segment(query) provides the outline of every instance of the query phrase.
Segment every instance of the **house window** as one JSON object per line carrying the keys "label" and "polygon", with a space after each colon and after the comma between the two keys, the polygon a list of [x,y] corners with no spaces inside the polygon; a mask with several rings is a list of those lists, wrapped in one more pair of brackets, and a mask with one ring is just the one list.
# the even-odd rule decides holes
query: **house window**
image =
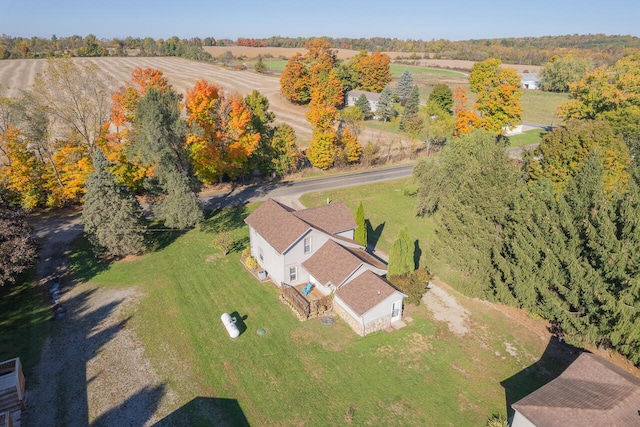
{"label": "house window", "polygon": [[312,249],[312,238],[310,237],[306,237],[304,240],[304,253],[307,254],[311,253]]}
{"label": "house window", "polygon": [[296,281],[297,279],[297,266],[292,266],[290,267],[289,268],[289,282],[291,283]]}
{"label": "house window", "polygon": [[261,262],[262,260],[263,262],[264,258],[263,251],[261,247],[258,247],[258,256]]}

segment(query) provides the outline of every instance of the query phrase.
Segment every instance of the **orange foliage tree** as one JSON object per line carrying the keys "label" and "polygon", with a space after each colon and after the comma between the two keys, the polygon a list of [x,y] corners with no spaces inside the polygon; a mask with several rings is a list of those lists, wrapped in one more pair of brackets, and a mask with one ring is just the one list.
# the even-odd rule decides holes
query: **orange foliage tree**
{"label": "orange foliage tree", "polygon": [[453,134],[455,137],[459,137],[463,136],[472,130],[480,127],[481,119],[474,110],[470,109],[467,104],[468,102],[468,98],[466,94],[466,90],[460,86],[457,86],[454,90],[453,98],[455,103],[453,108],[455,116],[455,125]]}
{"label": "orange foliage tree", "polygon": [[332,69],[327,75],[319,77],[317,82],[310,90],[311,98],[309,109],[306,115],[307,119],[314,127],[312,140],[307,151],[307,156],[313,165],[322,169],[327,169],[333,165],[337,151],[338,136],[335,130],[335,126],[338,115],[337,107],[343,103],[342,86],[337,75],[337,71]]}
{"label": "orange foliage tree", "polygon": [[248,159],[258,145],[260,138],[260,134],[251,131],[251,112],[239,93],[227,95],[221,88],[201,79],[195,84],[193,89],[187,91],[186,103],[187,119],[188,124],[196,130],[187,134],[186,143],[193,159],[196,175],[203,183],[210,183],[221,179],[225,174],[234,180],[248,166]]}
{"label": "orange foliage tree", "polygon": [[361,51],[354,59],[351,63],[352,68],[356,71],[357,77],[358,89],[379,93],[392,81],[392,75],[390,69],[390,58],[386,55],[379,52],[375,52],[368,56],[365,51]]}
{"label": "orange foliage tree", "polygon": [[305,104],[311,101],[311,87],[315,86],[319,84],[319,80],[325,78],[328,73],[335,67],[337,60],[335,52],[331,49],[331,45],[327,42],[321,39],[316,39],[306,43],[305,48],[307,51],[305,55],[297,54],[290,58],[280,78],[281,91],[286,98],[293,102],[298,103]]}

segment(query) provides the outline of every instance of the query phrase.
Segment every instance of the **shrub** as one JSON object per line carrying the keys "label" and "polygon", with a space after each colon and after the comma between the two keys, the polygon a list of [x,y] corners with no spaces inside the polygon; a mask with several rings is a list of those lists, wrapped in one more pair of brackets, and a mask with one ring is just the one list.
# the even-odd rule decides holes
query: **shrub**
{"label": "shrub", "polygon": [[254,260],[253,256],[249,255],[249,256],[245,258],[245,263],[246,267],[252,270],[256,269],[260,266],[259,265],[255,259]]}
{"label": "shrub", "polygon": [[228,231],[223,231],[218,234],[212,241],[212,246],[221,250],[225,256],[230,252],[234,245],[235,241],[234,237],[232,233]]}
{"label": "shrub", "polygon": [[424,268],[420,268],[410,273],[399,275],[389,276],[388,279],[398,290],[408,295],[407,303],[417,305],[419,305],[422,297],[425,293],[428,280],[431,278],[431,274]]}

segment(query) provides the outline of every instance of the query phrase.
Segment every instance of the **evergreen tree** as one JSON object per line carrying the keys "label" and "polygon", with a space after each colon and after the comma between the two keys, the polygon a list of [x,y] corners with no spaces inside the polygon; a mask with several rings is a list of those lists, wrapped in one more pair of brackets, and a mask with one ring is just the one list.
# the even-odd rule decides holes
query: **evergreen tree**
{"label": "evergreen tree", "polygon": [[404,104],[408,99],[411,93],[414,86],[413,76],[408,69],[405,69],[399,78],[398,85],[395,91],[395,95],[401,104]]}
{"label": "evergreen tree", "polygon": [[179,96],[171,89],[161,90],[151,87],[138,102],[136,109],[136,121],[134,125],[133,150],[139,162],[146,166],[153,166],[153,178],[147,182],[147,187],[158,196],[159,203],[152,208],[167,227],[184,228],[193,226],[204,217],[195,192],[199,186],[194,178],[188,155],[184,145],[185,125],[180,116]]}
{"label": "evergreen tree", "polygon": [[368,243],[367,227],[366,226],[364,210],[363,205],[361,200],[356,213],[356,228],[354,234],[354,240],[359,243],[366,248]]}
{"label": "evergreen tree", "polygon": [[393,98],[391,89],[387,85],[383,90],[379,99],[375,113],[377,117],[381,120],[385,122],[395,117],[397,113],[394,107],[393,102]]}
{"label": "evergreen tree", "polygon": [[361,111],[365,119],[370,118],[372,114],[371,109],[371,107],[369,101],[364,93],[360,95],[360,96],[356,101],[355,106],[359,108]]}
{"label": "evergreen tree", "polygon": [[424,122],[422,118],[419,114],[420,103],[419,96],[419,90],[417,86],[414,86],[405,105],[404,111],[401,118],[399,125],[400,130],[404,131],[412,135],[418,135],[422,130],[424,126]]}
{"label": "evergreen tree", "polygon": [[406,227],[399,231],[397,238],[392,245],[389,257],[388,271],[387,275],[390,277],[411,274],[415,269],[415,263],[414,259],[415,253],[415,245],[408,232]]}
{"label": "evergreen tree", "polygon": [[86,182],[87,191],[82,216],[85,233],[96,250],[117,257],[142,253],[145,249],[144,235],[146,228],[142,210],[136,198],[128,190],[126,186],[118,186],[112,173],[108,170],[109,165],[100,149],[94,155],[94,170]]}

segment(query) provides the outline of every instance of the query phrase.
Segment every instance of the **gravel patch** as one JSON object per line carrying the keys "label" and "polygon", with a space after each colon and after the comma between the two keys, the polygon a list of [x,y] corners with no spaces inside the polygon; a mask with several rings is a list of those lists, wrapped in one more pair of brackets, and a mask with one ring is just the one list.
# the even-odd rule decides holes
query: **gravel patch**
{"label": "gravel patch", "polygon": [[443,288],[430,281],[428,284],[428,290],[423,297],[422,300],[430,311],[433,313],[433,318],[438,321],[446,322],[451,332],[459,336],[463,336],[470,332],[467,323],[469,312],[456,301],[456,299]]}

